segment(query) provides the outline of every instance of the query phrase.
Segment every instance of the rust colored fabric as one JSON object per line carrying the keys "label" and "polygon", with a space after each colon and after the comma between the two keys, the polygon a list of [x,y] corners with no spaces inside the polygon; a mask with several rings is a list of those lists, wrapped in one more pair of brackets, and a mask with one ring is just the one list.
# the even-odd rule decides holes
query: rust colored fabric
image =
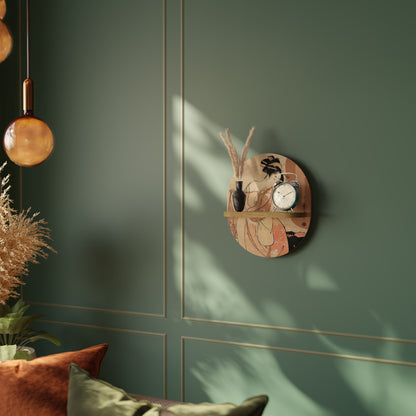
{"label": "rust colored fabric", "polygon": [[98,378],[101,362],[108,348],[108,344],[102,344],[81,350],[51,355],[37,358],[31,361],[15,360],[0,362],[0,416],[65,416],[68,392],[69,372],[69,364],[74,363],[94,376]]}

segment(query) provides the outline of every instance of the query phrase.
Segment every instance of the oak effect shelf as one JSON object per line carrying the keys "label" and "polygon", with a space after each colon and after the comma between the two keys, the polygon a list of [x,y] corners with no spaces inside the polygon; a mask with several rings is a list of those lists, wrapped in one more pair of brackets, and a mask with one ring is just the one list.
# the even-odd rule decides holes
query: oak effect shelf
{"label": "oak effect shelf", "polygon": [[305,217],[309,217],[312,215],[307,212],[282,212],[266,211],[262,212],[244,211],[239,212],[233,211],[224,211],[224,217],[231,217],[254,218],[263,218],[267,217],[278,218],[286,218]]}

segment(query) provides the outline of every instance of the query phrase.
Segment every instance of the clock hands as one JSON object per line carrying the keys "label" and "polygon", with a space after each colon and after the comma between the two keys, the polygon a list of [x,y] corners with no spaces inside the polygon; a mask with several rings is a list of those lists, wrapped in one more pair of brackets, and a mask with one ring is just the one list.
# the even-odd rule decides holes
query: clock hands
{"label": "clock hands", "polygon": [[279,193],[280,196],[283,197],[283,198],[292,193],[292,191],[289,191],[289,192],[283,195],[284,194]]}

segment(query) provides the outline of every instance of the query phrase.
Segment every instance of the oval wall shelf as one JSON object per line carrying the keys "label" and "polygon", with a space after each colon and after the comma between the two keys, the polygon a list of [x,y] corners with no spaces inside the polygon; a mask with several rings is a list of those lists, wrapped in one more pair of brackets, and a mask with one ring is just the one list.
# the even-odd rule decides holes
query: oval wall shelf
{"label": "oval wall shelf", "polygon": [[[243,189],[246,194],[246,203],[243,211],[237,212],[233,208],[232,194],[236,188],[234,175],[230,182],[227,203],[227,210],[224,214],[228,221],[231,232],[237,241],[244,249],[257,256],[272,258],[282,256],[294,251],[304,239],[309,229],[311,220],[311,192],[307,178],[299,166],[289,158],[275,153],[268,153],[258,155],[250,159],[246,160],[242,179],[243,183]],[[278,178],[286,179],[286,174],[280,175],[280,172],[289,172],[297,175],[297,179],[300,185],[299,190],[299,201],[292,211],[276,211],[271,201],[271,195],[274,184]],[[292,180],[293,176],[287,175],[287,180]]]}

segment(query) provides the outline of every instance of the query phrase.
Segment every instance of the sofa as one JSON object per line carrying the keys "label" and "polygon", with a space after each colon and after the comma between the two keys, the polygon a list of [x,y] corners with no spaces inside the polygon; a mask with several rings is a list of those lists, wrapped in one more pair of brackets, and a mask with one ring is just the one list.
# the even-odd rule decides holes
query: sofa
{"label": "sofa", "polygon": [[32,361],[20,360],[0,361],[0,416],[161,416],[262,416],[268,400],[267,396],[260,395],[246,399],[241,404],[223,403],[186,403],[134,394],[128,394],[123,390],[105,381],[98,378],[102,360],[108,348],[108,344],[101,344],[76,351],[72,351],[36,358]]}

